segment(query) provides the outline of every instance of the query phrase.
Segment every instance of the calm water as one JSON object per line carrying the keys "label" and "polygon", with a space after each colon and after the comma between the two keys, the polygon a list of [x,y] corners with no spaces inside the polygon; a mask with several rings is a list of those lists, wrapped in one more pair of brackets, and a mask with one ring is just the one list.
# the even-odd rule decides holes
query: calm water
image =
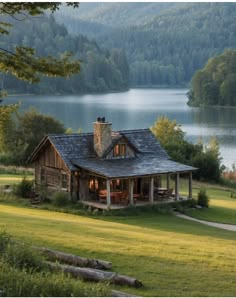
{"label": "calm water", "polygon": [[229,167],[236,162],[236,108],[218,108],[214,107],[208,108],[191,108],[186,105],[187,99],[186,94],[187,90],[183,89],[131,89],[129,92],[94,95],[47,96],[16,96],[7,98],[9,103],[22,100],[22,110],[34,106],[41,112],[52,115],[63,122],[66,127],[71,127],[74,131],[81,127],[84,132],[88,132],[93,130],[92,123],[98,116],[105,116],[107,120],[112,122],[114,130],[126,129],[145,128],[152,126],[158,116],[165,115],[171,119],[175,119],[182,125],[182,129],[186,132],[186,137],[195,143],[201,136],[204,142],[207,142],[211,136],[216,136],[220,142],[221,150],[221,154],[223,158],[223,163]]}

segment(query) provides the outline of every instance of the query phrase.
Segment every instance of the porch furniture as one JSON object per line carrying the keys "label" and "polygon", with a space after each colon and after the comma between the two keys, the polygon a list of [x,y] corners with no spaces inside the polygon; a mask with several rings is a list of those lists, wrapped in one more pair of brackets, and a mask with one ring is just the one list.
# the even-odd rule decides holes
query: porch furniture
{"label": "porch furniture", "polygon": [[122,192],[111,192],[111,202],[114,204],[119,204],[121,199]]}
{"label": "porch furniture", "polygon": [[108,202],[107,201],[107,190],[100,190],[99,193],[99,202],[104,203]]}
{"label": "porch furniture", "polygon": [[157,188],[156,191],[157,189],[157,193],[158,199],[167,199],[172,195],[173,189],[173,188],[168,189],[166,188]]}
{"label": "porch furniture", "polygon": [[135,205],[137,201],[137,200],[141,198],[141,194],[135,193],[137,194],[133,194],[133,199]]}
{"label": "porch furniture", "polygon": [[128,205],[129,201],[128,196],[128,192],[127,191],[123,191],[121,192],[120,201],[122,203],[124,203]]}
{"label": "porch furniture", "polygon": [[[110,193],[111,201],[112,204],[118,204],[123,202],[128,204],[129,203],[128,198],[128,192],[126,191],[114,191]],[[108,202],[107,201],[107,191],[105,190],[100,190],[99,193],[99,202],[104,203]]]}

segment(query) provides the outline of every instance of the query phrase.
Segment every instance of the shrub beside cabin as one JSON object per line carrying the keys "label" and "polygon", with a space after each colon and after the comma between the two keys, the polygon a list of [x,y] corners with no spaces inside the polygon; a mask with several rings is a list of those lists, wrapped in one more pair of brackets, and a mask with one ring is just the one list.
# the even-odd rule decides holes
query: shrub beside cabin
{"label": "shrub beside cabin", "polygon": [[[149,129],[144,129],[117,131],[112,131],[112,124],[105,121],[105,118],[98,117],[96,122],[94,122],[94,132],[90,133],[49,135],[45,137],[30,156],[29,161],[35,164],[35,183],[36,191],[45,188],[49,191],[56,191],[61,190],[69,193],[74,200],[78,200],[106,204],[108,208],[112,205],[121,205],[136,204],[146,201],[152,203],[156,200],[160,200],[173,196],[177,201],[179,198],[179,178],[182,173],[188,174],[189,180],[189,188],[188,197],[192,198],[192,173],[196,168],[172,161],[160,144],[156,138]],[[170,187],[170,175],[175,178],[175,184],[174,189]],[[166,175],[166,187],[162,187],[161,182],[161,176]]]}

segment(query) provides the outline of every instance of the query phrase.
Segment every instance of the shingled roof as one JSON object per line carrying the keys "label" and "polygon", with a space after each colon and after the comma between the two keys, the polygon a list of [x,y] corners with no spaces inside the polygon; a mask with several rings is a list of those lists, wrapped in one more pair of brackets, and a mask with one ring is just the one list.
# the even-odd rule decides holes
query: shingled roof
{"label": "shingled roof", "polygon": [[113,160],[100,159],[95,152],[93,142],[94,133],[70,134],[48,135],[34,151],[29,160],[32,162],[36,159],[41,147],[45,142],[50,141],[66,164],[71,171],[75,170],[79,167],[109,178],[120,177],[129,177],[151,175],[161,173],[192,171],[196,169],[195,168],[171,161],[169,157],[156,138],[149,129],[140,129],[136,130],[126,130],[113,132],[112,137],[112,143],[107,152],[112,149],[115,143],[121,138],[125,138],[130,145],[135,148],[136,156],[135,158]]}
{"label": "shingled roof", "polygon": [[187,172],[197,170],[193,167],[178,163],[168,159],[160,159],[153,156],[147,155],[140,155],[135,158],[118,160],[105,160],[90,158],[80,159],[76,159],[72,160],[73,164],[77,165],[79,167],[93,172],[99,175],[110,179],[115,178],[125,178],[140,177],[161,174],[181,172]]}

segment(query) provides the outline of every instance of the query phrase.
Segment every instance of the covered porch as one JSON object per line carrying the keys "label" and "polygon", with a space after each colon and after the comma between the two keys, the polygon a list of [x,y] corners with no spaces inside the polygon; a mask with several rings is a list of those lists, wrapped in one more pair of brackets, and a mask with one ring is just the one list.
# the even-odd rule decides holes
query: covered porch
{"label": "covered porch", "polygon": [[[107,179],[92,175],[88,175],[88,192],[86,198],[81,202],[84,204],[99,209],[119,209],[134,205],[139,206],[172,202],[181,199],[192,199],[192,172],[185,173],[181,173],[171,173],[149,176],[131,177]],[[188,178],[188,195],[184,197],[180,194],[180,177],[183,175]]]}
{"label": "covered porch", "polygon": [[88,202],[89,201],[98,204],[103,204],[107,209],[111,209],[113,205],[120,206],[130,206],[140,204],[153,204],[156,202],[163,202],[169,199],[177,201],[182,197],[180,193],[180,177],[187,177],[188,181],[188,190],[185,194],[185,198],[192,199],[192,173],[196,168],[178,163],[168,159],[158,159],[152,156],[141,155],[135,158],[111,160],[92,159],[92,158],[73,160],[73,162],[78,168],[79,200]]}

